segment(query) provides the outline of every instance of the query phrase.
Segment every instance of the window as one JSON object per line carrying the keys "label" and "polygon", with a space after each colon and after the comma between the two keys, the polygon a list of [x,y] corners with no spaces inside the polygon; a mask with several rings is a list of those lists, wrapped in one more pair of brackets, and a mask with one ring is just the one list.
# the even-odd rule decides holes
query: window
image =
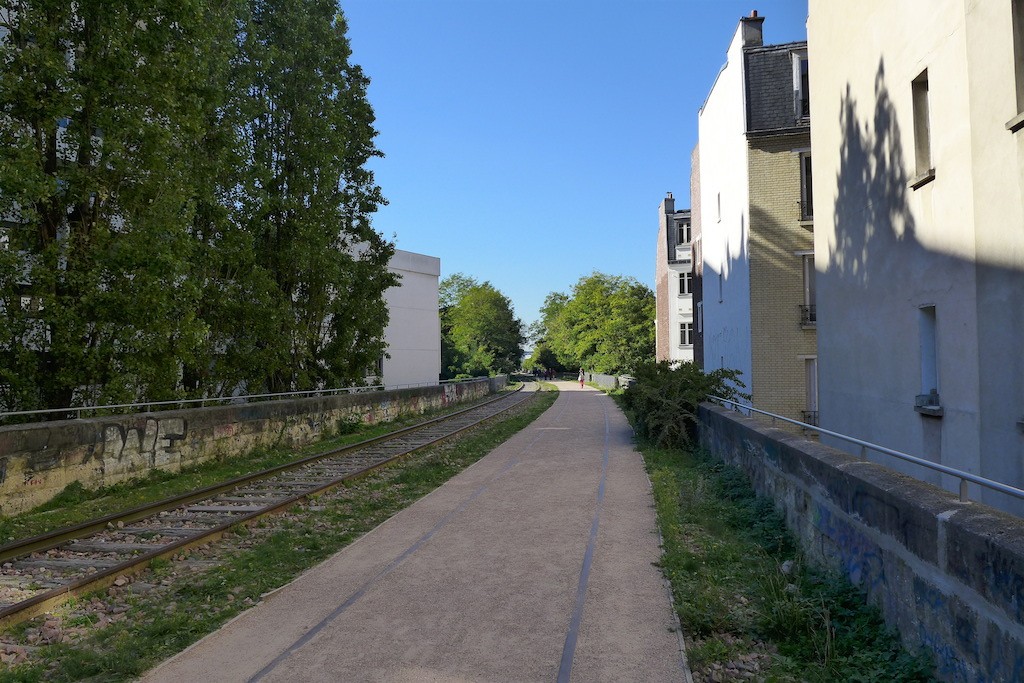
{"label": "window", "polygon": [[1007,128],[1014,132],[1024,127],[1024,0],[1011,0],[1011,20],[1013,44],[1014,73],[1016,90],[1016,101],[1017,115],[1007,124]]}
{"label": "window", "polygon": [[677,225],[677,243],[682,245],[691,242],[691,226],[689,222],[680,221]]}
{"label": "window", "polygon": [[924,306],[919,309],[919,321],[921,364],[921,394],[938,394],[937,347],[937,322],[935,306]]}
{"label": "window", "polygon": [[930,139],[929,86],[927,69],[912,82],[912,96],[915,144],[916,168],[917,177],[914,182],[914,188],[918,187],[934,177],[934,170],[932,166]]}
{"label": "window", "polygon": [[809,117],[810,112],[809,101],[809,63],[806,49],[793,53],[793,78],[795,114],[797,121],[806,121]]}
{"label": "window", "polygon": [[920,366],[921,378],[921,393],[915,397],[915,410],[923,414],[938,417],[943,414],[939,396],[939,388],[937,342],[937,323],[936,308],[933,304],[919,307]]}
{"label": "window", "polygon": [[703,321],[703,302],[697,302],[696,308],[697,314],[697,332],[698,334],[702,333]]}
{"label": "window", "polygon": [[722,215],[721,206],[721,194],[720,191],[717,195],[717,222],[721,222]]}
{"label": "window", "polygon": [[803,412],[804,422],[814,425],[818,425],[818,392],[817,369],[817,357],[804,357],[805,375],[805,404],[806,408]]}
{"label": "window", "polygon": [[692,282],[693,274],[689,272],[683,272],[679,274],[679,286],[678,291],[679,295],[688,295],[692,294]]}
{"label": "window", "polygon": [[718,286],[719,294],[718,299],[719,303],[723,303],[723,275],[720,271],[718,274]]}
{"label": "window", "polygon": [[813,220],[812,168],[811,159],[811,154],[807,152],[800,154],[801,190],[801,220]]}
{"label": "window", "polygon": [[692,322],[684,322],[680,324],[680,340],[679,344],[682,346],[691,346],[693,342],[692,339],[693,327]]}
{"label": "window", "polygon": [[800,306],[800,323],[803,328],[816,327],[816,300],[815,285],[816,275],[813,252],[796,252],[802,258],[803,302]]}

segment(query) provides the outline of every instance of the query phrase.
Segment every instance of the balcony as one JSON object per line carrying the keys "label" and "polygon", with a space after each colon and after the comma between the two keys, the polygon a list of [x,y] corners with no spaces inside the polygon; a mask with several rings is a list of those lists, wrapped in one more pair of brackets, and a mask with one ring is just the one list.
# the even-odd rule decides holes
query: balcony
{"label": "balcony", "polygon": [[816,328],[816,305],[812,304],[810,305],[800,305],[800,325],[802,329],[812,329]]}
{"label": "balcony", "polygon": [[800,219],[802,222],[809,221],[813,221],[813,201],[809,199],[800,200]]}

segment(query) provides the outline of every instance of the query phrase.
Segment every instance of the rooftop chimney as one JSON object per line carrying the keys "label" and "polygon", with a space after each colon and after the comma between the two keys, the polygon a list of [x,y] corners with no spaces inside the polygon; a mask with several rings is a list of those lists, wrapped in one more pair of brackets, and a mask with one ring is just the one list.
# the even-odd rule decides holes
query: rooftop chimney
{"label": "rooftop chimney", "polygon": [[675,209],[674,200],[672,192],[668,192],[666,197],[663,201],[664,213],[669,214],[675,213]]}
{"label": "rooftop chimney", "polygon": [[763,32],[762,28],[764,17],[759,16],[757,10],[752,10],[749,17],[744,17],[740,19],[740,29],[742,36],[743,46],[746,47],[763,45]]}

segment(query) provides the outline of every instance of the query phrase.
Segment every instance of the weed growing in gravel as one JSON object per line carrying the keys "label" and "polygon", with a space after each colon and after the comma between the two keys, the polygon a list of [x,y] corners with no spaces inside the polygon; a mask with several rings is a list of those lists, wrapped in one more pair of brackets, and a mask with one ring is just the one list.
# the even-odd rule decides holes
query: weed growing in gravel
{"label": "weed growing in gravel", "polygon": [[642,447],[652,484],[664,545],[661,567],[672,586],[675,603],[688,644],[687,651],[695,681],[755,680],[828,682],[837,681],[930,681],[928,664],[904,651],[895,635],[887,630],[877,610],[867,605],[858,590],[839,576],[820,573],[804,566],[793,540],[769,500],[756,497],[743,472],[701,454]]}

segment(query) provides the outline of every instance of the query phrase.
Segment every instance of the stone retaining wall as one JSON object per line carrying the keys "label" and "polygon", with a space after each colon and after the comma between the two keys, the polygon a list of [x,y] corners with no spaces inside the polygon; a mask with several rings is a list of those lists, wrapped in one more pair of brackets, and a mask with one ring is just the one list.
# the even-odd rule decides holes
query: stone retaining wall
{"label": "stone retaining wall", "polygon": [[870,601],[881,608],[888,623],[899,630],[908,648],[924,648],[934,659],[941,681],[1024,681],[1024,521],[978,503],[963,503],[947,491],[718,407],[707,404],[700,407],[700,441],[703,448],[746,471],[759,494],[772,497],[811,560],[838,570],[867,592]]}
{"label": "stone retaining wall", "polygon": [[278,446],[299,447],[335,433],[349,422],[378,423],[475,399],[503,389],[508,377],[501,376],[435,386],[260,402],[0,427],[0,515],[18,514],[48,500],[76,480],[91,489],[145,476],[152,469],[175,471],[207,460],[245,455],[257,448]]}
{"label": "stone retaining wall", "polygon": [[625,375],[610,375],[598,373],[585,373],[585,380],[596,385],[601,388],[612,390],[628,387],[632,382],[633,378]]}

